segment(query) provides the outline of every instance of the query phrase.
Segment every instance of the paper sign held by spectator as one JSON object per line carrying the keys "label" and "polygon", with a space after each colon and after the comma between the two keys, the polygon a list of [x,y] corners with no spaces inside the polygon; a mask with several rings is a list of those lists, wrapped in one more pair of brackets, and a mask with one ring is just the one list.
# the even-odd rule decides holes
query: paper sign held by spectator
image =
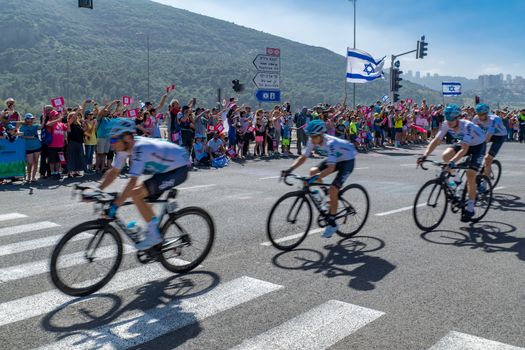
{"label": "paper sign held by spectator", "polygon": [[122,105],[125,106],[129,106],[131,103],[131,97],[129,96],[123,96],[122,99]]}
{"label": "paper sign held by spectator", "polygon": [[65,102],[64,98],[62,97],[58,97],[51,100],[52,107],[53,106],[55,108],[59,107],[64,106]]}
{"label": "paper sign held by spectator", "polygon": [[254,132],[255,128],[252,124],[251,127],[250,125],[247,129],[248,132]]}
{"label": "paper sign held by spectator", "polygon": [[222,124],[218,124],[216,127],[216,131],[220,133],[224,130],[224,126]]}
{"label": "paper sign held by spectator", "polygon": [[407,104],[411,105],[413,102],[413,100],[411,99],[407,99],[406,102]]}
{"label": "paper sign held by spectator", "polygon": [[226,152],[229,157],[234,158],[238,155],[237,154],[233,148],[229,148],[227,152]]}
{"label": "paper sign held by spectator", "polygon": [[135,118],[137,117],[139,113],[139,109],[132,109],[127,111],[127,116],[130,118]]}
{"label": "paper sign held by spectator", "polygon": [[215,126],[212,125],[208,125],[208,132],[214,132],[215,130]]}

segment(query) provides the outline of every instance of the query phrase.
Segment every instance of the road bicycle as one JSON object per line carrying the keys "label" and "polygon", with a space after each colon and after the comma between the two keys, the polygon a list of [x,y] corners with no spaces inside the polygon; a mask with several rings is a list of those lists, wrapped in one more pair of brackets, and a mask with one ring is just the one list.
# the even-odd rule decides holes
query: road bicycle
{"label": "road bicycle", "polygon": [[[448,164],[437,162],[430,160],[426,160],[419,165],[423,170],[429,170],[422,164],[430,163],[441,168],[436,178],[428,181],[422,186],[416,196],[413,209],[413,217],[418,228],[426,232],[431,231],[438,227],[444,219],[449,203],[454,214],[460,212],[463,216],[466,209],[468,194],[466,172],[469,168],[468,161],[458,164],[456,169],[459,173],[459,182],[452,185],[449,183],[450,173],[446,168]],[[489,178],[479,173],[476,178],[477,186],[477,193],[476,200],[474,205],[476,214],[470,221],[474,223],[480,221],[487,213],[491,205],[493,192],[493,186]],[[482,193],[479,189],[482,183],[486,189]]]}
{"label": "road bicycle", "polygon": [[[497,187],[498,184],[501,176],[502,170],[502,166],[499,160],[495,159],[493,159],[490,173],[489,177],[491,181],[493,188]],[[481,172],[482,175],[484,172],[485,166],[484,164]]]}
{"label": "road bicycle", "polygon": [[[135,251],[134,245],[142,240],[142,233],[126,224],[119,218],[108,218],[104,214],[117,197],[117,193],[94,192],[86,194],[87,190],[95,191],[91,187],[76,185],[73,191],[74,194],[80,193],[83,201],[95,203],[95,214],[102,214],[98,219],[85,222],[74,227],[65,234],[54,249],[51,257],[50,272],[52,281],[57,288],[64,293],[73,296],[85,296],[96,292],[109,282],[116,273],[122,261],[123,255]],[[148,203],[162,203],[162,209],[159,218],[159,230],[163,238],[163,243],[145,251],[136,251],[137,260],[143,264],[159,262],[168,270],[177,273],[185,273],[199,266],[210,252],[215,237],[215,227],[211,216],[203,209],[196,207],[189,207],[178,209],[175,200],[178,190],[172,189],[162,198],[147,198]],[[122,238],[123,234],[129,238],[133,244],[124,244]],[[133,205],[130,200],[122,206]]]}
{"label": "road bicycle", "polygon": [[[308,178],[290,174],[283,178],[285,185],[294,186],[288,181],[289,177],[299,180],[302,184],[302,188],[285,194],[279,198],[270,211],[267,221],[267,236],[274,247],[284,251],[292,250],[302,243],[310,231],[313,219],[312,203],[319,214],[317,220],[317,224],[321,229],[327,226],[329,202],[326,201],[330,184],[318,182],[309,183]],[[337,213],[335,219],[338,226],[337,235],[347,238],[353,236],[359,232],[365,224],[369,213],[369,196],[364,187],[358,184],[350,184],[339,191],[339,197]]]}

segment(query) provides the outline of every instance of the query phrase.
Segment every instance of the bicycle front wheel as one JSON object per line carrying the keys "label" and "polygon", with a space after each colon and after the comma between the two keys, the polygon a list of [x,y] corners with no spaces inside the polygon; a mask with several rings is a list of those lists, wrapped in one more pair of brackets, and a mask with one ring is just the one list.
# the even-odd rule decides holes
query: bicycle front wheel
{"label": "bicycle front wheel", "polygon": [[85,296],[96,292],[109,282],[117,271],[122,261],[123,247],[121,237],[114,227],[99,220],[95,220],[81,224],[71,229],[59,242],[52,253],[50,271],[52,281],[57,288],[64,293],[73,296]]}
{"label": "bicycle front wheel", "polygon": [[178,273],[182,273],[187,272],[195,268],[202,263],[211,250],[213,244],[215,233],[215,227],[212,218],[205,210],[195,207],[187,207],[173,213],[162,227],[161,232],[164,238],[164,243],[162,246],[162,252],[159,257],[161,263],[167,270]]}
{"label": "bicycle front wheel", "polygon": [[446,191],[441,181],[437,179],[427,181],[416,195],[413,210],[413,214],[415,222],[418,228],[426,232],[431,231],[438,227],[443,220],[447,210],[448,204]]}
{"label": "bicycle front wheel", "polygon": [[311,205],[303,191],[298,191],[285,194],[275,203],[270,212],[267,222],[267,235],[272,245],[278,249],[285,251],[291,250],[298,246],[306,237],[311,226],[312,222],[312,209]]}
{"label": "bicycle front wheel", "polygon": [[499,160],[495,159],[494,159],[492,163],[490,175],[489,177],[493,188],[497,187],[501,177],[502,167],[502,166]]}
{"label": "bicycle front wheel", "polygon": [[[476,179],[477,185],[477,191],[475,205],[474,203],[475,215],[471,218],[471,222],[475,223],[478,222],[484,218],[488,212],[489,209],[492,202],[493,188],[489,177],[482,175],[478,175]],[[464,203],[463,211],[465,210],[468,197],[468,181],[463,191],[462,198],[462,203]],[[482,192],[479,191],[481,183],[486,189]]]}
{"label": "bicycle front wheel", "polygon": [[359,232],[363,227],[367,220],[369,212],[369,197],[365,188],[358,184],[351,184],[340,190],[336,220],[338,227],[337,235],[347,238],[353,236]]}

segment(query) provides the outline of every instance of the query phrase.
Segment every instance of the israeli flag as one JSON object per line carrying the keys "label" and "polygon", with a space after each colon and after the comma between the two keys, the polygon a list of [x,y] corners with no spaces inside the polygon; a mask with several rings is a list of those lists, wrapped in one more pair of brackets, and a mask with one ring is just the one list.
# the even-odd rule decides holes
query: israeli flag
{"label": "israeli flag", "polygon": [[377,61],[369,54],[360,50],[348,48],[347,51],[347,82],[356,83],[366,83],[384,76],[382,71],[384,63],[385,57],[378,61]]}
{"label": "israeli flag", "polygon": [[442,82],[442,88],[443,96],[456,96],[461,95],[461,83],[457,82]]}
{"label": "israeli flag", "polygon": [[390,99],[388,95],[384,95],[382,98],[382,102],[386,102],[385,103],[389,101]]}

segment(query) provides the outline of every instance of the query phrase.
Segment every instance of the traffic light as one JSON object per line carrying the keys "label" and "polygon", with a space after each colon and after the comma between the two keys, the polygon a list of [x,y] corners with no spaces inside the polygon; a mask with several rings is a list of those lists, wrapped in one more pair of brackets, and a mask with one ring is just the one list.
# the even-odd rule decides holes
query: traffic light
{"label": "traffic light", "polygon": [[424,57],[428,55],[427,53],[428,47],[427,49],[428,44],[429,43],[425,42],[425,36],[422,36],[417,45],[417,58],[423,59]]}
{"label": "traffic light", "polygon": [[400,99],[400,95],[396,92],[394,92],[393,97],[393,102],[398,102]]}
{"label": "traffic light", "polygon": [[93,9],[93,0],[79,0],[78,3],[78,7],[80,8],[84,8]]}
{"label": "traffic light", "polygon": [[475,103],[476,105],[480,103],[480,97],[479,96],[475,96]]}
{"label": "traffic light", "polygon": [[398,69],[395,68],[391,70],[391,91],[395,92],[399,91],[399,89],[403,86],[399,84],[403,79],[402,80],[401,75],[404,72]]}
{"label": "traffic light", "polygon": [[232,89],[236,92],[240,92],[244,91],[244,85],[240,83],[238,79],[236,79],[232,81]]}

